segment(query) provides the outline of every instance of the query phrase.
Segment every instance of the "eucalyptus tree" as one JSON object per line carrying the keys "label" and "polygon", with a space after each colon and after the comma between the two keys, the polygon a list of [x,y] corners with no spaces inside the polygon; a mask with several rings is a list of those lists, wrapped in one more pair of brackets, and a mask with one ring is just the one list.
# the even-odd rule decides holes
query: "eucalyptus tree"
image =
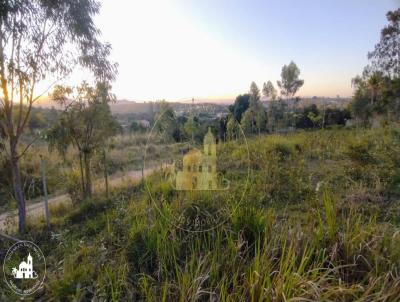
{"label": "eucalyptus tree", "polygon": [[249,103],[249,107],[243,116],[245,118],[245,122],[243,124],[245,129],[251,125],[251,132],[255,132],[256,129],[259,133],[265,129],[266,125],[266,114],[263,106],[260,100],[260,91],[258,87],[255,82],[252,82],[250,88],[249,94],[250,96]]}
{"label": "eucalyptus tree", "polygon": [[268,103],[267,118],[269,131],[272,132],[275,122],[276,124],[275,114],[276,104],[277,91],[271,81],[267,81],[269,82],[263,84],[263,94],[266,98],[270,100],[269,105]]}
{"label": "eucalyptus tree", "polygon": [[[34,140],[22,146],[21,137],[28,123],[33,104],[58,81],[70,73],[77,65],[92,70],[95,76],[104,80],[109,80],[114,77],[116,66],[110,63],[107,58],[110,52],[110,45],[103,43],[99,40],[100,33],[94,23],[93,17],[99,12],[100,4],[95,0],[60,0],[56,1],[44,0],[2,0],[0,6],[0,126],[5,135],[5,139],[7,147],[7,156],[11,170],[12,181],[19,214],[19,231],[23,232],[25,228],[25,201],[19,163],[21,158],[32,144]],[[50,88],[39,91],[37,86],[45,86]]]}
{"label": "eucalyptus tree", "polygon": [[230,115],[228,119],[227,126],[226,125],[227,131],[227,138],[230,140],[235,140],[238,138],[240,129],[239,128],[238,122],[233,115]]}
{"label": "eucalyptus tree", "polygon": [[156,116],[155,123],[155,129],[158,133],[162,135],[166,142],[168,142],[174,139],[174,134],[178,131],[176,115],[173,109],[170,104],[164,100],[158,103],[159,107],[159,111]]}
{"label": "eucalyptus tree", "polygon": [[381,32],[380,41],[375,45],[375,49],[368,54],[368,58],[372,60],[373,67],[383,72],[387,75],[392,78],[400,78],[400,8],[394,11],[390,11],[386,14],[389,24],[382,29]]}
{"label": "eucalyptus tree", "polygon": [[52,99],[63,107],[63,111],[60,115],[58,122],[48,131],[47,135],[50,151],[57,149],[59,153],[65,157],[70,146],[74,147],[78,150],[81,178],[82,194],[84,198],[91,197],[92,192],[91,159],[96,151],[104,151],[107,139],[114,135],[118,132],[119,125],[111,113],[109,105],[115,98],[110,92],[111,87],[106,82],[98,82],[94,88],[85,82],[75,89],[57,85],[52,94]]}
{"label": "eucalyptus tree", "polygon": [[260,100],[260,91],[258,87],[255,82],[252,82],[250,86],[250,92],[249,90],[250,100],[249,98],[250,107],[253,106],[255,106]]}
{"label": "eucalyptus tree", "polygon": [[262,89],[264,96],[268,99],[269,99],[273,101],[275,100],[277,95],[277,91],[273,85],[271,81],[267,81],[269,82],[263,84],[263,91]]}
{"label": "eucalyptus tree", "polygon": [[192,143],[196,142],[195,141],[195,137],[196,139],[199,134],[200,130],[200,125],[198,119],[192,116],[190,116],[185,123],[183,129],[184,127],[184,131],[187,137],[190,138]]}
{"label": "eucalyptus tree", "polygon": [[277,81],[277,85],[281,90],[281,94],[286,97],[289,98],[293,97],[297,92],[303,85],[304,84],[304,80],[299,79],[300,71],[300,70],[297,66],[292,60],[289,64],[290,65],[285,65],[282,67],[281,76],[281,81]]}

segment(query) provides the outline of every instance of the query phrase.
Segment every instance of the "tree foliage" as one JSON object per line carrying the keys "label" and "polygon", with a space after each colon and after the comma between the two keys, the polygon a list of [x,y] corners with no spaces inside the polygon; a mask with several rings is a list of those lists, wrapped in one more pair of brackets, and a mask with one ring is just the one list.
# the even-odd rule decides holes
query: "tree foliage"
{"label": "tree foliage", "polygon": [[303,86],[304,82],[305,81],[300,79],[299,80],[300,70],[297,66],[292,60],[289,65],[285,65],[282,67],[281,76],[281,81],[277,81],[278,86],[281,90],[281,94],[284,96],[289,97],[289,98],[294,96],[299,89]]}
{"label": "tree foliage", "polygon": [[68,87],[60,86],[56,86],[52,95],[53,100],[63,107],[63,111],[60,116],[57,124],[50,129],[47,135],[50,151],[56,149],[61,154],[65,156],[69,146],[77,148],[79,155],[83,197],[90,197],[92,192],[91,171],[91,161],[93,154],[97,151],[104,149],[108,138],[115,134],[118,131],[119,125],[112,115],[109,108],[109,103],[113,101],[114,97],[110,92],[111,87],[103,82],[93,87],[85,82],[75,89]]}
{"label": "tree foliage", "polygon": [[110,63],[107,58],[111,48],[109,44],[102,43],[99,39],[100,32],[95,25],[93,17],[99,12],[100,4],[94,0],[60,0],[56,1],[44,0],[5,0],[0,2],[0,80],[2,96],[0,100],[0,127],[5,134],[8,160],[10,164],[14,190],[14,196],[17,202],[19,214],[19,230],[23,233],[25,226],[25,200],[23,192],[19,161],[33,141],[21,150],[20,145],[20,139],[27,125],[33,105],[45,91],[38,92],[36,88],[41,81],[51,86],[56,81],[68,75],[76,66],[80,65],[93,71],[95,77],[103,81],[113,79],[116,71],[116,65]]}
{"label": "tree foliage", "polygon": [[380,41],[375,45],[375,49],[368,54],[368,58],[372,60],[372,63],[375,68],[383,72],[390,77],[394,77],[398,78],[400,75],[400,8],[393,11],[389,11],[386,16],[389,24],[381,30],[381,34]]}
{"label": "tree foliage", "polygon": [[232,116],[230,116],[227,123],[227,136],[228,140],[234,140],[238,138],[239,136],[239,131],[240,131],[238,123],[236,119]]}
{"label": "tree foliage", "polygon": [[260,100],[260,91],[258,87],[255,82],[252,82],[250,86],[250,90],[249,93],[250,97],[249,102],[250,107],[253,106],[255,106]]}
{"label": "tree foliage", "polygon": [[161,101],[159,104],[159,111],[156,116],[155,129],[159,134],[163,136],[166,141],[170,141],[170,140],[174,139],[178,140],[178,136],[179,129],[177,126],[177,122],[175,113],[172,107],[165,101]]}
{"label": "tree foliage", "polygon": [[276,99],[277,95],[277,91],[273,85],[271,81],[267,81],[269,82],[263,84],[263,93],[266,98],[271,100],[274,101]]}
{"label": "tree foliage", "polygon": [[233,114],[233,118],[238,122],[240,122],[242,117],[243,113],[248,109],[250,101],[250,94],[244,94],[236,97],[234,104],[229,106],[229,109],[232,114]]}

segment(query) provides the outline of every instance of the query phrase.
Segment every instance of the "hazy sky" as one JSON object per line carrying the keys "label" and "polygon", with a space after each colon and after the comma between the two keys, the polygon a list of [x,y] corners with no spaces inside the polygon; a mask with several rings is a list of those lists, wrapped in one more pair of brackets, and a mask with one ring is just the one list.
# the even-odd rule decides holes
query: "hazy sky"
{"label": "hazy sky", "polygon": [[103,1],[101,12],[96,21],[103,34],[103,39],[113,44],[112,60],[119,62],[119,75],[112,88],[118,97],[133,100],[154,100],[158,99],[177,100],[196,98],[229,98],[247,91],[252,80],[261,87],[263,82],[270,80],[276,85],[282,66],[294,60],[301,70],[301,76],[306,82],[298,94],[302,96],[352,96],[350,81],[367,63],[366,55],[379,39],[380,30],[387,23],[385,13],[400,6],[400,0],[266,0],[168,0],[115,0]]}

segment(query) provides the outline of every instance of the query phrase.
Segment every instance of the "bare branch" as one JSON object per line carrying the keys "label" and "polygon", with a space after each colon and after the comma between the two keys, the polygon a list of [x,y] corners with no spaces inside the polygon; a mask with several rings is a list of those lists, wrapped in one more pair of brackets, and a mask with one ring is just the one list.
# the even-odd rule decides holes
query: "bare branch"
{"label": "bare branch", "polygon": [[21,240],[10,236],[6,234],[0,233],[0,237],[2,237],[9,240],[16,242],[21,242]]}
{"label": "bare branch", "polygon": [[24,149],[18,156],[18,159],[22,157],[23,157],[23,156],[28,150],[40,137],[41,136],[36,136]]}

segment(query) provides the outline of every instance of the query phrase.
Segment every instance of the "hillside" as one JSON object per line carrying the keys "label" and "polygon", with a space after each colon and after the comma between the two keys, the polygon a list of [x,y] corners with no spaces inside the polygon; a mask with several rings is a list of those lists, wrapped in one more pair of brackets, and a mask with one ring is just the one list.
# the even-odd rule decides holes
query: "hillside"
{"label": "hillside", "polygon": [[[301,132],[286,136],[272,135],[248,139],[250,157],[247,161],[245,144],[230,142],[219,146],[220,162],[219,166],[236,185],[229,193],[232,198],[227,202],[220,204],[218,194],[201,196],[192,193],[183,200],[167,181],[162,181],[162,172],[151,176],[145,186],[128,184],[113,191],[109,200],[100,195],[72,207],[65,205],[52,208],[52,232],[46,232],[43,221],[31,223],[28,238],[36,242],[42,247],[48,266],[46,287],[35,294],[36,299],[58,301],[87,300],[104,301],[314,301],[397,301],[400,294],[400,235],[399,231],[400,129],[396,126],[371,130],[342,129]],[[183,215],[183,219],[170,221],[178,212]],[[153,202],[148,193],[149,187],[156,197]],[[219,223],[211,228],[206,227],[210,221]],[[250,181],[246,182],[248,168],[250,166]],[[5,301],[8,297],[1,293],[0,299]]]}

